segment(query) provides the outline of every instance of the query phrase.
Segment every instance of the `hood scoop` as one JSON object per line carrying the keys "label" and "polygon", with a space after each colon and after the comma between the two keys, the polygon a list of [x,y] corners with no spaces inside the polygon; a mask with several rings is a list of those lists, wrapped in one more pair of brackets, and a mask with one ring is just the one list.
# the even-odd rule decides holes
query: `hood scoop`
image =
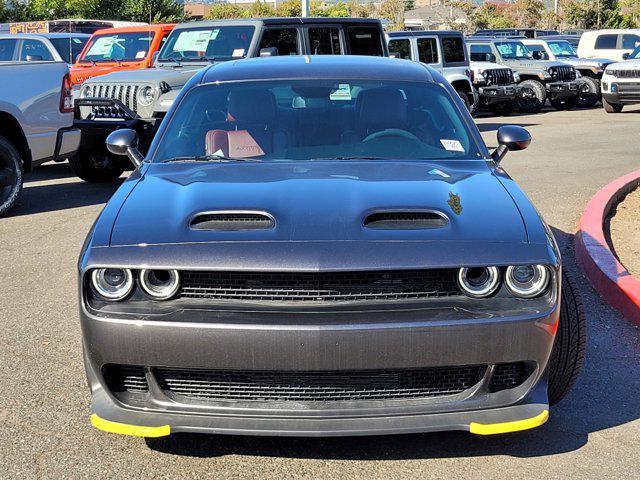
{"label": "hood scoop", "polygon": [[234,231],[261,230],[272,229],[275,225],[275,221],[272,216],[264,212],[238,211],[221,211],[217,212],[205,212],[194,215],[191,220],[189,225],[191,229],[195,230],[214,231]]}
{"label": "hood scoop", "polygon": [[445,227],[449,222],[448,218],[443,214],[435,211],[387,211],[383,212],[376,212],[369,215],[364,219],[364,226],[367,228],[385,230],[407,230],[428,229]]}

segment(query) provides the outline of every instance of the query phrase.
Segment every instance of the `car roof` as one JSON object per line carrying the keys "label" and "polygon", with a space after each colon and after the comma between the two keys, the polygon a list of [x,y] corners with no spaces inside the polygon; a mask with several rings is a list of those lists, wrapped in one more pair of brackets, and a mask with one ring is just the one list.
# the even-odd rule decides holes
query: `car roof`
{"label": "car roof", "polygon": [[[34,34],[32,35],[40,36],[46,38],[67,38],[71,37],[82,38],[90,38],[91,34],[82,33],[78,32],[57,32],[55,33],[42,33]],[[21,35],[26,35],[24,34],[18,34]]]}
{"label": "car roof", "polygon": [[307,79],[321,78],[330,79],[356,79],[430,82],[434,81],[429,69],[420,63],[385,57],[359,56],[318,55],[316,56],[287,56],[246,59],[225,62],[208,67],[202,77],[201,83],[250,80]]}
{"label": "car roof", "polygon": [[400,31],[388,32],[388,36],[391,38],[398,37],[405,37],[409,36],[413,37],[430,36],[453,36],[451,35],[463,36],[462,32],[454,30],[409,30],[407,31]]}
{"label": "car roof", "polygon": [[262,25],[285,24],[289,25],[304,24],[316,24],[320,23],[335,24],[355,24],[370,25],[372,24],[381,25],[380,20],[368,18],[338,17],[275,17],[273,18],[259,18],[237,19],[207,20],[181,23],[176,26],[176,29],[181,29],[198,28],[210,26],[235,25]]}
{"label": "car roof", "polygon": [[174,28],[177,24],[152,24],[148,25],[139,25],[119,27],[106,28],[97,30],[94,34],[124,33],[131,33],[163,30],[170,29]]}

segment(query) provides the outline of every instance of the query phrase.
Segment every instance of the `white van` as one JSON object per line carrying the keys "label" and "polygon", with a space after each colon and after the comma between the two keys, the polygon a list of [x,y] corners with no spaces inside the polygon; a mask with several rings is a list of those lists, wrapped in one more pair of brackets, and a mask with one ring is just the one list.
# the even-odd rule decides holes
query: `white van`
{"label": "white van", "polygon": [[583,33],[580,39],[577,51],[579,57],[586,58],[601,57],[616,60],[622,60],[638,46],[640,46],[640,29],[608,29],[604,30],[588,31]]}

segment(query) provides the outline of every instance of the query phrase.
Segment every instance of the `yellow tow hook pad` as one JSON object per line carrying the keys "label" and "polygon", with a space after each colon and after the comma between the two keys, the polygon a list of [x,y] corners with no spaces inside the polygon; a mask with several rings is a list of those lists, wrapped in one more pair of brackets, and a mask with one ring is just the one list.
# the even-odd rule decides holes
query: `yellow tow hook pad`
{"label": "yellow tow hook pad", "polygon": [[537,427],[543,424],[548,420],[549,414],[549,410],[545,410],[537,416],[531,418],[515,421],[491,424],[484,424],[473,422],[470,423],[470,432],[474,434],[483,435],[487,435],[500,434],[525,430]]}
{"label": "yellow tow hook pad", "polygon": [[101,418],[96,414],[91,414],[91,422],[93,426],[101,430],[112,433],[142,437],[160,437],[170,435],[170,425],[165,425],[156,427],[144,426],[140,426],[121,423],[109,421]]}

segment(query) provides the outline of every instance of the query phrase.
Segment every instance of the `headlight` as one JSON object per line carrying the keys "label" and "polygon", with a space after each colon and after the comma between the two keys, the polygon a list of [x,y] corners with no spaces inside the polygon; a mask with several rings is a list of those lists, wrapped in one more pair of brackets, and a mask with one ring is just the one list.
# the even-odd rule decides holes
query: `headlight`
{"label": "headlight", "polygon": [[143,106],[148,106],[152,104],[155,100],[156,96],[156,91],[154,87],[148,85],[141,88],[138,92],[137,99],[139,104]]}
{"label": "headlight", "polygon": [[520,77],[518,73],[517,72],[513,72],[513,77],[515,82],[518,83],[520,82]]}
{"label": "headlight", "polygon": [[522,298],[531,298],[539,295],[545,291],[549,282],[549,272],[546,266],[540,265],[522,265],[518,266],[509,266],[506,271],[505,280],[507,287],[511,293]]}
{"label": "headlight", "polygon": [[576,78],[581,78],[582,76],[582,75],[579,70],[575,70],[575,74]]}
{"label": "headlight", "polygon": [[180,283],[180,277],[177,270],[153,270],[145,269],[140,271],[140,285],[142,288],[148,295],[157,300],[167,300],[174,296],[178,291]]}
{"label": "headlight", "polygon": [[469,268],[465,267],[460,268],[458,275],[458,282],[460,287],[467,296],[478,298],[486,297],[495,292],[499,285],[499,271],[497,267],[492,266],[490,267],[473,267]]}
{"label": "headlight", "polygon": [[550,79],[553,77],[546,71],[542,73],[539,73],[538,75],[541,80],[542,79]]}
{"label": "headlight", "polygon": [[91,271],[91,286],[98,295],[109,301],[116,301],[124,299],[131,291],[134,285],[132,272],[128,269],[114,268],[100,268]]}
{"label": "headlight", "polygon": [[91,85],[85,85],[82,87],[81,94],[81,98],[87,98],[92,96],[93,88]]}
{"label": "headlight", "polygon": [[617,73],[615,70],[611,70],[607,69],[608,70],[605,70],[604,74],[609,75],[613,77],[616,77]]}

